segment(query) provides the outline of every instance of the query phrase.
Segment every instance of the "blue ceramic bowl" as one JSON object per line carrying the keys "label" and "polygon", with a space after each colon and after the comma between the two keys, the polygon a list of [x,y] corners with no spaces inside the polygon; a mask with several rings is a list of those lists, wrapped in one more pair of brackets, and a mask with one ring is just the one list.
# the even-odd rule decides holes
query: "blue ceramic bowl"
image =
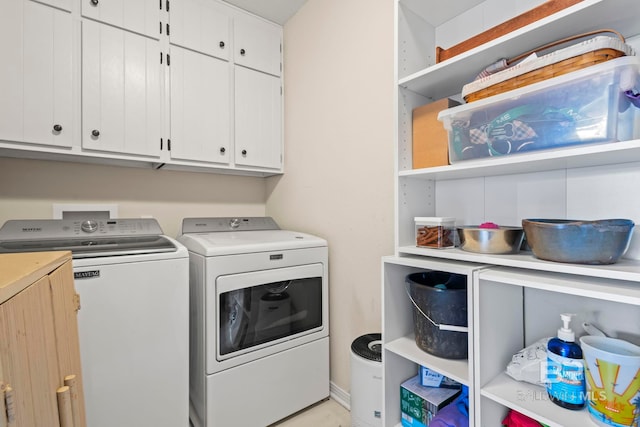
{"label": "blue ceramic bowl", "polygon": [[587,264],[615,264],[628,248],[635,222],[627,219],[611,219],[588,221],[556,219],[523,219],[522,223],[527,242],[536,257],[545,260],[568,263]]}

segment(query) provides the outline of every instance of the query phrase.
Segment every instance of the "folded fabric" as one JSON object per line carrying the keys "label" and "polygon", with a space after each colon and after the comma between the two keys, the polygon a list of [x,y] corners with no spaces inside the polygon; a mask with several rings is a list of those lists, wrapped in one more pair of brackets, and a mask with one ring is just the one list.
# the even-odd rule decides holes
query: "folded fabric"
{"label": "folded fabric", "polygon": [[502,425],[506,427],[541,427],[541,424],[534,420],[516,411],[510,410],[506,417],[502,422]]}
{"label": "folded fabric", "polygon": [[463,390],[460,396],[450,404],[439,411],[434,417],[429,424],[429,427],[469,427],[468,408],[468,388],[463,386]]}

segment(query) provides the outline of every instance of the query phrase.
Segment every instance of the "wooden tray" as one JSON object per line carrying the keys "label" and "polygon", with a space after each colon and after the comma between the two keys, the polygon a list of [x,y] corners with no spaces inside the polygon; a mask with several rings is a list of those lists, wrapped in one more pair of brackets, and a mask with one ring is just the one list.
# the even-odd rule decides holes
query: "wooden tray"
{"label": "wooden tray", "polygon": [[436,47],[436,63],[444,61],[478,46],[509,33],[557,12],[568,7],[578,3],[583,0],[548,0],[539,6],[532,9],[462,42],[447,49]]}
{"label": "wooden tray", "polygon": [[574,71],[602,62],[619,57],[634,54],[633,49],[624,43],[624,39],[605,36],[599,36],[553,52],[538,58],[520,63],[512,67],[488,76],[476,80],[464,86],[462,90],[462,96],[466,102],[471,102],[491,96]]}

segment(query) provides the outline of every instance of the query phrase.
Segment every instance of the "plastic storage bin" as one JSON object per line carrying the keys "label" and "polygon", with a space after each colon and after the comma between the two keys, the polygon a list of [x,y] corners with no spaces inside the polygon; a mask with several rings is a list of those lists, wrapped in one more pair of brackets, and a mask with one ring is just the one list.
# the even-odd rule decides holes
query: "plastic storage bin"
{"label": "plastic storage bin", "polygon": [[455,218],[449,217],[415,217],[416,246],[420,247],[439,248],[451,248],[455,246]]}
{"label": "plastic storage bin", "polygon": [[561,147],[578,144],[619,141],[639,138],[640,103],[628,96],[625,92],[637,93],[639,89],[640,58],[633,55],[612,60],[471,103],[441,111],[438,117],[448,132],[449,159],[451,163],[467,160]]}

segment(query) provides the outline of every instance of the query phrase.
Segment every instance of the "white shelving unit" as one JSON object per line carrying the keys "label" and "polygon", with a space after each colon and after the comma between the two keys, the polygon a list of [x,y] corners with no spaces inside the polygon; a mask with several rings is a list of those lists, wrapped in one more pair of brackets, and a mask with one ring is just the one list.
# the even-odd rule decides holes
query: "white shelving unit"
{"label": "white shelving unit", "polygon": [[[587,412],[566,410],[548,401],[544,388],[514,380],[504,373],[513,353],[541,338],[554,335],[559,325],[561,312],[570,311],[579,314],[572,324],[579,336],[581,321],[592,322],[613,335],[633,341],[640,340],[640,237],[635,235],[628,253],[630,258],[609,266],[597,266],[555,263],[537,259],[528,251],[513,256],[476,254],[456,249],[428,249],[415,247],[414,216],[455,216],[458,224],[475,224],[489,220],[506,225],[518,225],[522,218],[586,218],[625,217],[640,222],[640,202],[635,202],[633,182],[640,182],[640,140],[578,146],[571,148],[460,162],[454,165],[412,170],[412,109],[444,97],[454,96],[487,65],[501,58],[507,58],[548,42],[595,29],[613,28],[628,38],[640,34],[640,11],[635,0],[584,0],[562,11],[443,62],[435,64],[436,28],[414,0],[396,0],[396,199],[395,255],[382,259],[384,427],[400,426],[399,386],[403,381],[416,374],[420,365],[436,370],[470,387],[470,426],[497,426],[511,408],[553,427],[591,425]],[[417,347],[414,340],[412,307],[404,287],[405,278],[410,272],[436,270],[467,275],[468,280],[469,360],[447,360],[430,355]]]}
{"label": "white shelving unit", "polygon": [[585,335],[580,326],[583,321],[596,324],[611,336],[632,339],[640,337],[640,284],[636,282],[543,272],[532,272],[527,270],[500,267],[483,270],[476,275],[473,288],[474,312],[474,384],[476,404],[476,425],[498,425],[506,413],[506,408],[511,408],[552,427],[581,427],[592,425],[587,411],[569,411],[550,402],[543,387],[516,381],[504,373],[512,354],[540,339],[554,335],[560,321],[560,314],[568,311],[578,314],[572,321],[572,327],[578,335]]}
{"label": "white shelving unit", "polygon": [[[424,352],[416,345],[414,332],[413,305],[407,293],[405,279],[408,274],[421,271],[443,271],[467,276],[467,288],[472,290],[474,273],[485,268],[480,264],[463,263],[455,261],[434,259],[425,257],[393,257],[383,257],[383,360],[384,370],[383,374],[384,396],[383,425],[388,426],[400,425],[400,384],[410,377],[417,375],[420,365],[439,372],[469,387],[473,384],[472,354],[473,350],[473,332],[468,333],[468,344],[469,354],[467,359],[453,360],[437,357]],[[468,325],[473,323],[473,293],[467,292],[467,303]]]}

